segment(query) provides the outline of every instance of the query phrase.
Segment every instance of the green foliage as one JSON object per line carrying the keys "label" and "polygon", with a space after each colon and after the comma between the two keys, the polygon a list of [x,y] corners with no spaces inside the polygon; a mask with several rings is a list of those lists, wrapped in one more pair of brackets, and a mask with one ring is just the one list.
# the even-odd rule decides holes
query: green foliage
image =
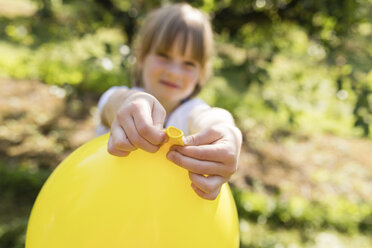
{"label": "green foliage", "polygon": [[10,224],[0,224],[0,247],[7,248],[7,247],[18,248],[22,248],[24,247],[25,239],[25,232],[27,225],[27,221],[23,218],[19,219],[17,219],[13,220]]}
{"label": "green foliage", "polygon": [[0,163],[0,238],[0,247],[5,248],[11,247],[18,248],[24,247],[26,227],[29,214],[33,203],[44,182],[45,182],[51,171],[47,170],[31,170],[29,167],[20,165],[15,165],[10,161],[5,161],[1,160]]}
{"label": "green foliage", "polygon": [[326,197],[320,201],[316,201],[294,196],[289,198],[280,193],[276,195],[270,195],[260,192],[245,192],[233,188],[233,192],[240,218],[241,248],[259,248],[266,247],[270,248],[283,247],[370,247],[372,241],[369,235],[372,229],[372,205],[361,202],[353,202],[337,197]]}
{"label": "green foliage", "polygon": [[353,234],[359,231],[367,231],[372,230],[370,219],[372,215],[372,206],[366,203],[351,202],[342,198],[334,197],[330,196],[321,201],[310,201],[301,197],[295,197],[287,198],[279,195],[275,196],[270,196],[265,194],[252,192],[245,192],[235,189],[234,194],[240,218],[263,224],[266,223],[273,228],[283,228],[318,229],[332,229]]}
{"label": "green foliage", "polygon": [[[35,50],[20,45],[10,44],[4,42],[0,43],[0,52],[4,55],[0,59],[0,75],[7,75],[16,78],[21,78],[38,79],[50,84],[59,85],[68,84],[77,86],[84,89],[101,93],[112,85],[124,84],[128,84],[128,69],[122,69],[128,67],[130,61],[127,53],[124,57],[119,53],[120,47],[125,47],[122,36],[118,30],[102,29],[94,35],[86,35],[81,38],[59,43],[47,43],[40,46]],[[118,52],[110,52],[114,50]]]}
{"label": "green foliage", "polygon": [[28,203],[32,203],[36,197],[41,188],[41,187],[51,171],[40,170],[32,171],[28,167],[24,166],[9,166],[5,164],[1,160],[0,167],[0,178],[2,179],[0,182],[0,192],[1,198],[9,197],[16,201],[24,201]]}

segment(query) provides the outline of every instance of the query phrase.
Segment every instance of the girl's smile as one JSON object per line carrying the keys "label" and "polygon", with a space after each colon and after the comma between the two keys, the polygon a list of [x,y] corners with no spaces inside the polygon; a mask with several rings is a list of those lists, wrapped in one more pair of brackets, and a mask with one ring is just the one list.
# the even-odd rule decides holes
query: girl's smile
{"label": "girl's smile", "polygon": [[160,84],[161,84],[168,87],[175,89],[179,89],[181,87],[176,84],[172,82],[163,80],[160,80]]}

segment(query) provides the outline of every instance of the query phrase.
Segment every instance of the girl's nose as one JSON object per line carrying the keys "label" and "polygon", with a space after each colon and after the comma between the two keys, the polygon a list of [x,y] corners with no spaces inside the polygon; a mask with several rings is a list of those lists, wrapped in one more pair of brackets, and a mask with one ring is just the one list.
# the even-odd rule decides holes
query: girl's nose
{"label": "girl's nose", "polygon": [[172,63],[168,66],[167,71],[167,73],[171,76],[175,77],[179,77],[181,75],[182,71],[182,65],[181,65],[178,63]]}

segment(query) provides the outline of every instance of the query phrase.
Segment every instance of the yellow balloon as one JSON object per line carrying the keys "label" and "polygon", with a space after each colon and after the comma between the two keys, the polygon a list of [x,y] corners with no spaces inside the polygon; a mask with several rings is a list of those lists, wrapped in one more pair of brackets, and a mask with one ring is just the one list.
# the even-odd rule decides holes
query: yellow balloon
{"label": "yellow balloon", "polygon": [[219,195],[216,200],[211,201],[200,198],[191,188],[187,170],[182,168],[167,160],[166,155],[171,145],[176,144],[182,145],[182,131],[170,126],[166,131],[169,137],[169,141],[161,147],[157,153],[149,153],[139,149],[133,152],[127,157],[119,157],[110,155],[107,151],[108,134],[99,137],[80,147],[61,163],[50,176],[40,192],[32,210],[26,234],[26,248],[235,248],[239,247],[239,238],[238,219],[235,204],[231,193],[228,184],[224,184]]}

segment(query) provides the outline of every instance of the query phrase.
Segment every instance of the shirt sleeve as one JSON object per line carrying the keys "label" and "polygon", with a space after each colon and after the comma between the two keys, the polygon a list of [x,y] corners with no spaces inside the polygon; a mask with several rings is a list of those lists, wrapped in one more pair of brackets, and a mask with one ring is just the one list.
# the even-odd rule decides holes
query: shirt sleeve
{"label": "shirt sleeve", "polygon": [[96,127],[95,132],[96,136],[99,136],[103,134],[108,132],[109,130],[106,126],[102,124],[100,117],[101,116],[101,112],[103,108],[112,94],[117,90],[120,89],[128,89],[128,87],[126,86],[114,86],[110,88],[105,92],[103,93],[98,102],[97,109],[98,107],[98,124]]}
{"label": "shirt sleeve", "polygon": [[182,104],[171,113],[167,119],[164,127],[173,126],[179,129],[183,132],[185,136],[186,136],[193,133],[190,129],[189,122],[191,114],[193,111],[198,110],[207,109],[211,107],[202,100],[198,98],[194,98]]}

